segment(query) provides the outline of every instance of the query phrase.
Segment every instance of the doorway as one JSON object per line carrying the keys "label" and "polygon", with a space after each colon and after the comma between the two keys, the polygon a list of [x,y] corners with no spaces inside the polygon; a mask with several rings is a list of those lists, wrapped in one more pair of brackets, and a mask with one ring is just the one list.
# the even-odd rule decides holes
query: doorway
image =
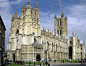
{"label": "doorway", "polygon": [[37,53],[36,60],[36,61],[40,61],[41,59],[40,55],[38,54]]}
{"label": "doorway", "polygon": [[72,59],[72,47],[70,45],[69,50],[69,59]]}
{"label": "doorway", "polygon": [[15,61],[15,54],[13,54],[13,61]]}

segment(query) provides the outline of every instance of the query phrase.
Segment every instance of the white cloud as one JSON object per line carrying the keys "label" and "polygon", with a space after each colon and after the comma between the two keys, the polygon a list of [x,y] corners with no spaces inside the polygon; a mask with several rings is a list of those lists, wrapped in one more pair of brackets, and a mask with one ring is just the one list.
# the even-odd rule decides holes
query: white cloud
{"label": "white cloud", "polygon": [[[76,35],[78,38],[78,35],[80,40],[85,40],[86,42],[86,28],[85,30],[86,26],[85,27],[86,23],[86,18],[85,20],[86,16],[86,3],[85,5],[83,4],[79,4],[77,5],[72,5],[67,7],[70,13],[71,14],[66,15],[68,16],[68,28],[69,32],[68,30],[69,35],[73,33],[70,32],[72,32],[74,27]],[[85,46],[86,48],[86,45]]]}
{"label": "white cloud", "polygon": [[9,33],[11,21],[11,16],[12,14],[10,12],[12,7],[11,6],[8,0],[0,0],[0,14],[4,23],[6,28],[5,37],[5,45],[6,43],[5,48],[7,48],[7,42],[9,37]]}
{"label": "white cloud", "polygon": [[[17,0],[15,1],[16,0],[10,2],[11,5],[18,5],[25,2],[28,2],[28,0]],[[30,1],[31,0],[29,0],[29,1]]]}

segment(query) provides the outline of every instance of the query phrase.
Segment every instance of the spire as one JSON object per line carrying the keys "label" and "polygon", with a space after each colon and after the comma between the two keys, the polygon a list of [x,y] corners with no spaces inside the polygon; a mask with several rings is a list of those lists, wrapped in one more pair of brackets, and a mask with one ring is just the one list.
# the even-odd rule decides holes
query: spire
{"label": "spire", "polygon": [[25,6],[23,2],[22,11],[23,13],[25,10]]}
{"label": "spire", "polygon": [[38,8],[38,4],[36,2],[36,8]]}
{"label": "spire", "polygon": [[34,10],[34,5],[33,8]]}
{"label": "spire", "polygon": [[73,27],[73,35],[75,35],[75,32]]}
{"label": "spire", "polygon": [[13,21],[14,17],[14,15],[12,13],[11,21]]}
{"label": "spire", "polygon": [[15,18],[17,18],[17,11],[15,11]]}
{"label": "spire", "polygon": [[56,13],[54,18],[57,18]]}
{"label": "spire", "polygon": [[30,1],[28,0],[27,7],[28,8],[30,8]]}
{"label": "spire", "polygon": [[28,5],[30,5],[30,1],[28,0],[27,6]]}
{"label": "spire", "polygon": [[63,11],[61,17],[64,17]]}
{"label": "spire", "polygon": [[14,15],[12,13],[12,18],[14,18]]}
{"label": "spire", "polygon": [[22,10],[23,9],[25,9],[25,6],[23,2]]}

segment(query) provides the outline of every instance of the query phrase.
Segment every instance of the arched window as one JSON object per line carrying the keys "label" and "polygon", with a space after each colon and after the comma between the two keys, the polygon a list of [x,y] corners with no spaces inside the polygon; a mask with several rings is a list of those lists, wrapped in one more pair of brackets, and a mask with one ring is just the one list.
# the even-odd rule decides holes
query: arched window
{"label": "arched window", "polygon": [[72,44],[72,41],[70,41],[70,44]]}
{"label": "arched window", "polygon": [[16,34],[20,33],[19,32],[19,30],[17,28]]}
{"label": "arched window", "polygon": [[34,37],[34,43],[36,43],[36,39]]}
{"label": "arched window", "polygon": [[57,51],[57,43],[56,45],[56,53]]}
{"label": "arched window", "polygon": [[31,13],[32,15],[32,10]]}
{"label": "arched window", "polygon": [[61,29],[60,31],[60,36],[61,34]]}
{"label": "arched window", "polygon": [[59,26],[59,22],[58,20],[58,24]]}
{"label": "arched window", "polygon": [[53,50],[53,42],[52,44],[52,52]]}
{"label": "arched window", "polygon": [[60,26],[61,24],[61,19],[60,21]]}
{"label": "arched window", "polygon": [[59,30],[57,30],[57,34],[59,35]]}

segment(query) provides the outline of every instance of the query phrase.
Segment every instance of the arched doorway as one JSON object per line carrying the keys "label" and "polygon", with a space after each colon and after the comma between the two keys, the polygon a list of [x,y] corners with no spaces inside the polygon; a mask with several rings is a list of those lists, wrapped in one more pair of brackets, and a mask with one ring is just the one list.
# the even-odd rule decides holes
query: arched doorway
{"label": "arched doorway", "polygon": [[69,50],[69,59],[72,59],[72,47],[70,45]]}
{"label": "arched doorway", "polygon": [[15,54],[13,54],[13,61],[15,61]]}
{"label": "arched doorway", "polygon": [[37,53],[36,60],[36,61],[40,61],[41,59],[40,55],[38,54]]}

